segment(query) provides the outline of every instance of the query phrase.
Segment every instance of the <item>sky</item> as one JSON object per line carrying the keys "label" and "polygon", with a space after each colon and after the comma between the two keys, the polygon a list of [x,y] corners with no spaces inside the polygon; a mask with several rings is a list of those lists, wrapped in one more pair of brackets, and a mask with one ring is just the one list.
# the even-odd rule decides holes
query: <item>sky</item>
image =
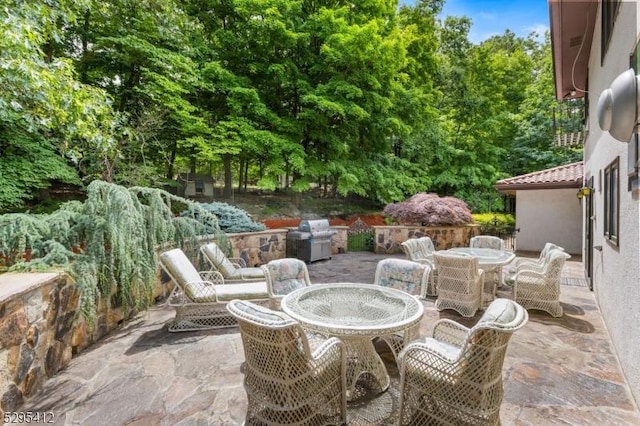
{"label": "sky", "polygon": [[[494,35],[501,35],[508,28],[518,36],[525,37],[533,31],[537,31],[541,36],[549,27],[549,14],[547,0],[446,0],[442,12],[438,18],[443,19],[447,16],[467,16],[472,19],[472,27],[468,38],[474,43],[479,43]],[[415,4],[415,0],[401,0],[400,3],[410,5]]]}

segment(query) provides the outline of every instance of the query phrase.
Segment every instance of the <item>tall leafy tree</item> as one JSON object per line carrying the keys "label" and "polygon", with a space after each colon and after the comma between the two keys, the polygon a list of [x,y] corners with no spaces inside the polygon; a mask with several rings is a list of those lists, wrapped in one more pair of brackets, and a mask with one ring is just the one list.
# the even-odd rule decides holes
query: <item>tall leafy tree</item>
{"label": "tall leafy tree", "polygon": [[121,155],[110,179],[127,184],[160,184],[163,171],[170,179],[173,174],[173,163],[180,147],[187,146],[188,154],[196,156],[200,148],[198,142],[211,131],[203,116],[192,100],[199,81],[198,67],[193,58],[196,54],[195,47],[202,36],[201,28],[182,9],[177,2],[154,0],[115,0],[106,3],[92,0],[81,12],[83,19],[67,37],[83,48],[77,55],[76,64],[85,82],[105,89],[113,96],[116,108],[127,116],[131,130],[120,146]]}
{"label": "tall leafy tree", "polygon": [[0,181],[3,189],[0,193],[0,209],[19,208],[40,189],[48,187],[52,181],[81,184],[79,171],[82,167],[83,158],[77,154],[87,146],[92,150],[96,163],[100,164],[102,174],[106,174],[117,155],[116,140],[120,123],[111,106],[111,98],[102,90],[79,82],[71,61],[66,57],[57,55],[52,46],[62,38],[62,27],[71,25],[75,21],[74,9],[78,2],[59,1],[54,8],[45,3],[18,2],[4,5],[0,11],[0,61],[2,68],[0,76]]}
{"label": "tall leafy tree", "polygon": [[554,145],[554,138],[557,133],[581,131],[584,107],[582,99],[567,101],[563,104],[556,101],[553,80],[553,72],[549,33],[547,32],[542,43],[532,43],[531,56],[534,62],[536,71],[532,83],[523,88],[524,99],[520,105],[516,121],[517,127],[517,132],[508,151],[502,168],[507,175],[513,176],[532,172],[580,160],[582,156],[582,149],[578,147],[559,147]]}

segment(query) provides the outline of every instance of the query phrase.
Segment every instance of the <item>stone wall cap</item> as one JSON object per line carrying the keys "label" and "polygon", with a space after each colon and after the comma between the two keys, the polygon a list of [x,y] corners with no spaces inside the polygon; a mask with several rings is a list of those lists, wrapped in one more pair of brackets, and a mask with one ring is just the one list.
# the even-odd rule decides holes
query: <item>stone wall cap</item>
{"label": "stone wall cap", "polygon": [[60,272],[52,272],[50,273],[6,273],[0,274],[0,303],[3,303],[13,296],[23,294],[54,280],[64,274]]}

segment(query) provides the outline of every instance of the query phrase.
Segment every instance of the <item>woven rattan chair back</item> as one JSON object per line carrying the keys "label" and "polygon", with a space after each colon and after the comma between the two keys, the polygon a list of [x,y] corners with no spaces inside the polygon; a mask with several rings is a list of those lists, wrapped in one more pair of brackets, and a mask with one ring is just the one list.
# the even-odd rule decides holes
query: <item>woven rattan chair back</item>
{"label": "woven rattan chair back", "polygon": [[[432,269],[429,264],[402,259],[388,258],[378,262],[375,273],[374,284],[392,288],[423,298],[428,294],[431,282],[430,275]],[[401,332],[388,335],[380,336],[388,345],[396,359],[406,342],[416,335],[417,331],[412,329],[408,329]]]}
{"label": "woven rattan chair back", "polygon": [[434,245],[430,237],[426,237],[413,238],[405,241],[400,244],[405,254],[409,260],[416,261],[427,260],[432,261],[433,257],[433,253],[435,250]]}
{"label": "woven rattan chair back", "polygon": [[296,289],[311,285],[307,266],[305,262],[299,259],[293,258],[286,258],[273,260],[266,264],[261,266],[265,276],[270,300],[270,308],[280,310],[280,300],[287,294]]}
{"label": "woven rattan chair back", "polygon": [[482,300],[484,283],[482,271],[478,267],[478,259],[474,256],[470,256],[457,253],[445,253],[438,252],[434,253],[435,268],[437,271],[437,289],[438,297],[436,301],[437,310],[452,309],[464,316],[469,317],[475,315],[475,313],[482,305]]}
{"label": "woven rattan chair back", "polygon": [[426,297],[429,281],[429,277],[431,269],[430,265],[403,259],[387,258],[378,262],[375,273],[374,284],[397,289],[416,296],[422,297]]}
{"label": "woven rattan chair back", "polygon": [[499,250],[504,250],[504,242],[501,238],[493,236],[483,235],[479,235],[481,236],[476,236],[471,238],[469,246],[475,248],[489,248]]}
{"label": "woven rattan chair back", "polygon": [[283,313],[245,301],[235,300],[227,304],[227,309],[238,321],[245,355],[244,386],[249,400],[245,425],[331,425],[344,423],[346,411],[345,374],[346,366],[342,342],[335,338],[325,340],[312,354],[306,334],[298,323]]}
{"label": "woven rattan chair back", "polygon": [[401,376],[401,410],[398,421],[398,425],[500,425],[499,411],[503,396],[502,370],[507,349],[512,333],[524,326],[528,319],[526,310],[510,299],[497,299],[492,302],[476,325],[470,329],[450,320],[440,320],[435,324],[433,337],[409,344],[400,356]]}

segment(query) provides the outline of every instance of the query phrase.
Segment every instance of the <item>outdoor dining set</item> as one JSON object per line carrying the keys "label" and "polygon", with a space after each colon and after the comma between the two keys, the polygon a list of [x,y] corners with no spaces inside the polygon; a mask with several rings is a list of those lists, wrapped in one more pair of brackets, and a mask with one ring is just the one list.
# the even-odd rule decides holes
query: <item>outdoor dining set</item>
{"label": "outdoor dining set", "polygon": [[[181,249],[168,250],[160,255],[160,266],[177,285],[167,300],[177,313],[168,331],[180,331],[239,326],[245,356],[244,383],[248,401],[245,425],[335,425],[346,424],[348,402],[358,398],[357,385],[376,393],[386,392],[390,384],[389,373],[375,346],[379,342],[387,343],[400,373],[400,404],[396,418],[399,425],[447,424],[500,424],[500,406],[503,398],[502,369],[510,335],[528,322],[527,309],[543,310],[554,316],[561,316],[559,280],[564,261],[570,256],[560,247],[548,242],[537,259],[515,258],[515,254],[504,249],[500,238],[488,236],[472,237],[469,247],[437,251],[429,237],[414,238],[401,243],[407,259],[387,258],[378,262],[373,283],[349,283],[312,284],[305,261],[292,258],[277,259],[259,267],[247,267],[237,260],[228,258],[214,242],[201,247],[200,253],[212,268],[200,273]],[[450,319],[436,321],[431,337],[419,337],[419,325],[424,313],[423,298],[434,297],[436,310],[452,310],[464,317],[473,317],[479,309],[484,312],[471,328]]]}

